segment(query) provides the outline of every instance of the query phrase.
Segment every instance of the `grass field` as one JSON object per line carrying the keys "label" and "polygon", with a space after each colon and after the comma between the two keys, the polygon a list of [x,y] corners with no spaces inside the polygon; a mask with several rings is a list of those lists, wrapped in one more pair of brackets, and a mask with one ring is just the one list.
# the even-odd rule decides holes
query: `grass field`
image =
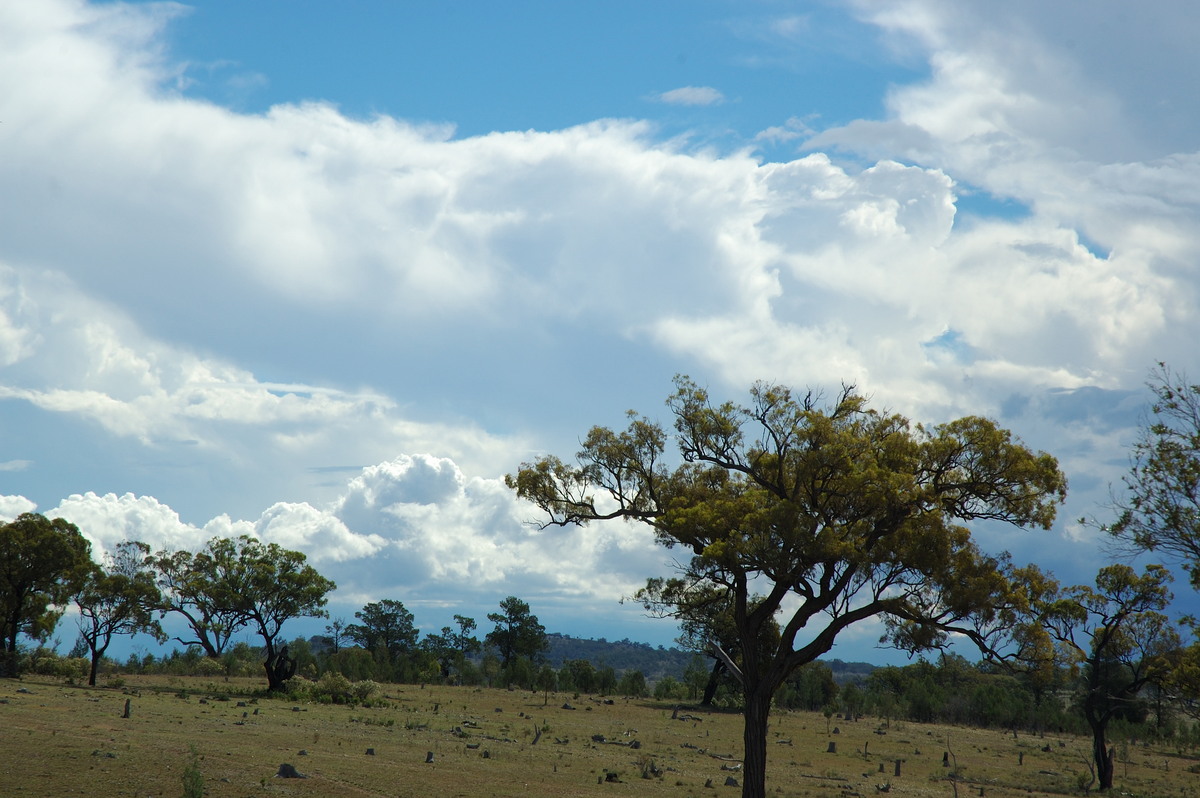
{"label": "grass field", "polygon": [[[123,687],[84,688],[36,678],[0,681],[0,796],[37,798],[72,796],[184,796],[184,771],[199,772],[207,796],[680,796],[737,796],[741,791],[725,783],[730,776],[740,782],[741,716],[645,701],[553,694],[456,687],[385,685],[386,707],[358,708],[249,697],[262,681],[127,676]],[[1088,740],[1066,736],[1042,736],[895,722],[888,727],[871,717],[853,723],[812,713],[779,713],[771,719],[767,791],[774,795],[848,798],[886,794],[890,796],[986,796],[998,798],[1080,794],[1076,773],[1085,772]],[[1197,759],[1188,752],[1132,745],[1118,747],[1116,794],[1146,797],[1200,796]],[[292,764],[306,779],[275,777],[282,763]],[[131,717],[122,717],[128,699]]]}

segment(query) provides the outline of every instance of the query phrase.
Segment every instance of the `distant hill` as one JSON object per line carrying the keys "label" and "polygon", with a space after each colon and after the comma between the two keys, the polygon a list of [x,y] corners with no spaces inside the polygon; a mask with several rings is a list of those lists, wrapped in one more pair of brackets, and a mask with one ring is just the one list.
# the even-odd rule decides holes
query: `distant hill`
{"label": "distant hill", "polygon": [[[618,674],[626,670],[640,670],[651,683],[668,675],[681,680],[686,668],[696,654],[676,648],[657,647],[624,639],[619,641],[609,641],[605,639],[578,638],[558,633],[547,633],[549,648],[546,653],[546,661],[557,670],[567,660],[587,660],[597,667],[611,666]],[[835,681],[840,685],[866,679],[877,666],[862,662],[845,662],[839,659],[820,660],[832,670]],[[711,665],[705,657],[705,667]]]}
{"label": "distant hill", "polygon": [[549,648],[545,654],[548,663],[558,670],[566,660],[587,660],[597,667],[609,666],[619,673],[628,670],[640,670],[651,682],[668,675],[680,678],[694,654],[677,648],[654,647],[648,644],[635,642],[625,639],[618,641],[609,641],[603,638],[598,639],[578,638],[558,633],[547,633]]}
{"label": "distant hill", "polygon": [[[605,639],[580,638],[560,633],[547,633],[549,646],[544,655],[547,663],[557,670],[568,660],[588,660],[595,668],[612,667],[618,675],[628,670],[640,670],[651,684],[667,676],[682,680],[685,670],[697,654],[674,647],[668,648],[628,640],[609,641]],[[863,662],[845,662],[839,659],[819,660],[831,669],[835,681],[840,685],[865,680],[878,666]],[[329,637],[313,636],[307,640],[313,653],[319,653],[329,648]],[[706,657],[701,657],[705,669],[711,668],[712,662]]]}
{"label": "distant hill", "polygon": [[839,659],[833,659],[825,660],[818,660],[831,668],[834,680],[841,686],[846,684],[865,680],[878,666],[863,662],[845,662]]}

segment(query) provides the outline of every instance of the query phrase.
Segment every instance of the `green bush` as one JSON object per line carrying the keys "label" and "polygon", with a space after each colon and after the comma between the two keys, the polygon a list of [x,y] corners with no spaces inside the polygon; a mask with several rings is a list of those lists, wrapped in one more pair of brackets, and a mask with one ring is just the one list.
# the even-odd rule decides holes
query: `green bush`
{"label": "green bush", "polygon": [[90,659],[83,657],[66,657],[58,660],[55,667],[53,674],[59,678],[83,680],[87,678],[90,671]]}
{"label": "green bush", "polygon": [[351,684],[351,688],[354,700],[360,703],[366,703],[380,693],[380,687],[376,682],[369,680],[356,682]]}
{"label": "green bush", "polygon": [[677,700],[686,698],[687,692],[687,687],[671,676],[665,676],[656,683],[654,689],[654,697],[661,700],[668,699]]}
{"label": "green bush", "polygon": [[204,779],[199,767],[199,758],[197,750],[193,744],[189,746],[190,755],[189,760],[185,766],[181,776],[184,798],[204,798]]}
{"label": "green bush", "polygon": [[337,704],[350,703],[353,696],[352,682],[344,676],[336,671],[329,671],[314,683],[311,689],[314,700],[322,702],[331,702]]}
{"label": "green bush", "polygon": [[305,701],[312,700],[315,683],[301,675],[293,678],[286,683],[286,691],[289,698],[294,701]]}
{"label": "green bush", "polygon": [[194,666],[194,675],[206,677],[214,677],[227,674],[226,666],[220,661],[208,657],[204,657]]}

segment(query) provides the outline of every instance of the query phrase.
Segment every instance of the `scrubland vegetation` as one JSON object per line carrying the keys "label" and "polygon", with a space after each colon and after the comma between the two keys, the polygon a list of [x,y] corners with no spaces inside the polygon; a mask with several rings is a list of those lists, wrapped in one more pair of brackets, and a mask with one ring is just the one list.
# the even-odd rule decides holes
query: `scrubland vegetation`
{"label": "scrubland vegetation", "polygon": [[[88,795],[184,796],[396,796],[737,795],[741,777],[741,719],[737,711],[701,708],[672,701],[477,687],[357,683],[329,674],[313,682],[295,678],[292,694],[268,697],[258,679],[131,675],[102,677],[100,688],[71,685],[60,679],[30,675],[0,682],[0,723],[5,729],[0,774],[6,796]],[[1079,794],[1089,779],[1089,738],[1050,730],[1032,732],[921,723],[866,714],[853,721],[841,713],[776,710],[769,721],[771,767],[767,783],[769,795],[824,798],[889,794],[900,796],[1050,796]],[[1117,772],[1122,794],[1145,797],[1194,795],[1200,769],[1194,741],[1123,738],[1117,747]],[[307,779],[286,779],[275,775],[288,763]]]}

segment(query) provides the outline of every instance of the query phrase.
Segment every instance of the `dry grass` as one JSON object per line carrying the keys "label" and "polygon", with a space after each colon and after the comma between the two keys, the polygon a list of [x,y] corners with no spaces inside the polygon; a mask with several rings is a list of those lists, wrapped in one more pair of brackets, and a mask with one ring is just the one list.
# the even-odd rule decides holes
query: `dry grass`
{"label": "dry grass", "polygon": [[[687,796],[740,794],[724,783],[740,750],[741,716],[681,709],[695,720],[672,719],[672,707],[651,701],[601,700],[552,694],[546,706],[542,694],[466,688],[387,686],[388,706],[368,709],[238,697],[259,687],[259,682],[133,676],[124,688],[87,689],[33,679],[0,682],[0,790],[4,796],[180,796],[194,745],[207,796]],[[786,713],[771,718],[768,791],[773,795],[842,798],[879,795],[878,787],[888,786],[892,796],[985,796],[1000,798],[1078,794],[1076,773],[1084,771],[1088,741],[1070,737],[1013,736],[995,731],[895,723],[883,730],[875,720],[833,721],[835,735],[820,714]],[[1200,775],[1186,771],[1196,761],[1165,750],[1133,746],[1117,767],[1118,793],[1143,797],[1200,795]],[[275,778],[281,762],[293,764],[307,779]],[[131,701],[131,718],[121,718],[127,698]],[[948,749],[953,755],[950,768],[941,764]],[[959,778],[948,779],[956,761]]]}

